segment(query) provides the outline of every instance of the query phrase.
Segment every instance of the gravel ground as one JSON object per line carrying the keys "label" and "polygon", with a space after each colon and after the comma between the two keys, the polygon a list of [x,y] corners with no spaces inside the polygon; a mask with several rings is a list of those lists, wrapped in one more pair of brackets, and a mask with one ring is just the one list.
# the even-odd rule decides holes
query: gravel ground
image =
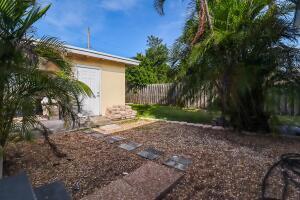
{"label": "gravel ground", "polygon": [[[267,136],[246,136],[231,132],[213,131],[190,126],[157,122],[137,128],[123,131],[117,134],[123,136],[132,141],[144,144],[136,152],[144,148],[151,147],[164,151],[164,155],[156,162],[161,163],[172,155],[182,155],[192,159],[192,164],[186,172],[185,176],[179,183],[164,199],[259,199],[262,179],[267,170],[281,154],[291,152],[300,152],[300,140],[296,139],[265,137]],[[9,146],[6,166],[9,174],[14,174],[21,169],[26,169],[34,185],[38,186],[56,180],[63,180],[75,199],[79,199],[84,196],[133,171],[147,161],[119,148],[117,144],[110,145],[103,141],[99,141],[81,133],[70,133],[51,136],[59,148],[68,154],[68,158],[60,159],[56,158],[44,142],[39,140],[34,143],[21,143]],[[273,178],[271,190],[267,191],[274,197],[278,197],[281,187],[279,179]],[[300,199],[300,195],[291,187],[289,199]],[[73,190],[78,181],[80,187],[79,191]]]}

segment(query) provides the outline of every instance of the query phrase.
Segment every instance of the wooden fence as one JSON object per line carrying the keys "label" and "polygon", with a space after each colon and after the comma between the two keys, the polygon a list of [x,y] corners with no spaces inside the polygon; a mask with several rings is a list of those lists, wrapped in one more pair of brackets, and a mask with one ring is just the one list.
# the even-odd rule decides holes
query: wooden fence
{"label": "wooden fence", "polygon": [[[132,90],[126,89],[126,103],[145,104],[174,105],[178,104],[179,97],[179,90],[175,86],[175,90],[173,84],[152,84],[137,90]],[[290,100],[287,95],[282,94],[274,96],[277,101],[276,105],[271,106],[267,109],[273,109],[276,113],[284,115],[300,115],[300,98],[295,98]],[[183,102],[181,102],[184,107],[193,108],[206,108],[210,104],[208,96],[208,92],[204,92],[198,95],[191,100],[187,100]]]}

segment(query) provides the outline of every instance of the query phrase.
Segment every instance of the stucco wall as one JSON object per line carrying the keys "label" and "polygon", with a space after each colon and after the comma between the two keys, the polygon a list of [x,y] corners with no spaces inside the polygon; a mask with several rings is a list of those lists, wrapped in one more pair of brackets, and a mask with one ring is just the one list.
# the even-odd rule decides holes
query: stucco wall
{"label": "stucco wall", "polygon": [[98,59],[83,56],[73,55],[69,55],[69,59],[74,66],[78,65],[82,65],[89,66],[93,68],[97,68],[101,70],[100,87],[100,100],[101,114],[104,115],[107,108],[116,105],[125,105],[125,64],[114,62]]}

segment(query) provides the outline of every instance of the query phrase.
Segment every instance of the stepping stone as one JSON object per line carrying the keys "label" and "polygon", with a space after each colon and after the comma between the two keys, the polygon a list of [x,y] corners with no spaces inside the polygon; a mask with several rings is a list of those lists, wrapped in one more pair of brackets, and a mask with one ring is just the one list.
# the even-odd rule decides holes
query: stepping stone
{"label": "stepping stone", "polygon": [[141,146],[143,145],[138,143],[132,142],[127,142],[129,143],[120,144],[119,147],[126,150],[131,151],[132,151]]}
{"label": "stepping stone", "polygon": [[159,151],[153,148],[148,148],[136,154],[144,158],[151,160],[157,159],[159,156],[163,154],[163,152],[161,151]]}
{"label": "stepping stone", "polygon": [[191,163],[192,162],[191,160],[181,156],[175,156],[177,155],[171,157],[171,158],[164,162],[165,165],[178,169],[178,170],[185,171]]}
{"label": "stepping stone", "polygon": [[176,184],[183,177],[183,173],[174,170],[155,163],[150,161],[145,164],[130,174],[121,179],[112,182],[108,185],[104,187],[92,194],[82,199],[83,200],[99,200],[97,199],[113,200],[130,199],[128,200],[140,199],[147,200],[160,199],[164,197]]}
{"label": "stepping stone", "polygon": [[95,132],[92,134],[89,135],[92,136],[94,138],[98,139],[102,139],[106,136],[105,135],[98,132]]}
{"label": "stepping stone", "polygon": [[42,186],[34,189],[35,194],[38,200],[71,200],[71,197],[66,190],[65,186],[63,182],[58,181],[53,183],[45,185]]}
{"label": "stepping stone", "polygon": [[107,142],[111,144],[124,140],[125,140],[125,138],[118,136],[113,136],[109,138],[108,138]]}

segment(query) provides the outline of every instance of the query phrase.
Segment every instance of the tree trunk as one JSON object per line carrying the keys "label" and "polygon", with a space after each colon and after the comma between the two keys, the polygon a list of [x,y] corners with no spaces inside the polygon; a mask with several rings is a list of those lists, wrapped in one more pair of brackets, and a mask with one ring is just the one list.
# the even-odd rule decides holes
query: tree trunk
{"label": "tree trunk", "polygon": [[3,163],[4,151],[2,147],[1,146],[0,144],[0,179],[2,179],[3,175]]}
{"label": "tree trunk", "polygon": [[206,9],[206,13],[208,21],[209,28],[213,31],[213,25],[212,18],[210,14],[208,5],[207,0],[204,0],[205,7]]}

